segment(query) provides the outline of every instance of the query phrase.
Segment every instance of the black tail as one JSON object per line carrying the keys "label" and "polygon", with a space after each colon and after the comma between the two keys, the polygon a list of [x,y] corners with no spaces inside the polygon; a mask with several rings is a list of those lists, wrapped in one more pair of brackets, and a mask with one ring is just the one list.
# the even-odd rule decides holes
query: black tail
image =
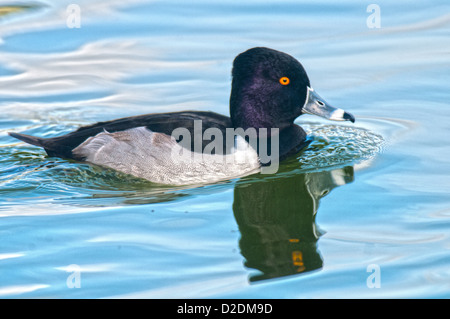
{"label": "black tail", "polygon": [[42,147],[44,147],[44,141],[47,139],[38,137],[12,132],[8,132],[9,135],[13,137],[23,141],[30,144]]}

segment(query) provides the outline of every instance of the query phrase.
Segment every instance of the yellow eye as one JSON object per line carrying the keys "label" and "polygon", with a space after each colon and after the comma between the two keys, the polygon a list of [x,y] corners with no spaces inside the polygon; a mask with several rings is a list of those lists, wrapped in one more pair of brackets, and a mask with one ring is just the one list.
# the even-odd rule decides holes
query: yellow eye
{"label": "yellow eye", "polygon": [[284,85],[288,85],[290,83],[290,79],[287,77],[281,77],[279,81],[280,83],[280,84]]}

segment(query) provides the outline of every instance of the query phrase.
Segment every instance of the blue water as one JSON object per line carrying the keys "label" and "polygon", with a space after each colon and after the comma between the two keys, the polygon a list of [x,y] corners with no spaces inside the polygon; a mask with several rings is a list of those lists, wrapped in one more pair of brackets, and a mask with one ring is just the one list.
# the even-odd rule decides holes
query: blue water
{"label": "blue water", "polygon": [[[450,298],[450,148],[449,144],[450,56],[450,6],[447,1],[395,3],[379,0],[380,28],[367,27],[369,1],[314,2],[298,1],[197,1],[181,1],[77,1],[81,11],[81,28],[68,28],[66,8],[72,1],[48,2],[0,17],[0,298],[387,298]],[[355,124],[323,121],[307,114],[297,120],[314,139],[308,149],[285,162],[276,175],[248,177],[195,188],[160,186],[109,170],[47,156],[42,149],[19,142],[7,135],[8,130],[47,137],[65,134],[82,125],[131,115],[182,110],[209,110],[228,115],[232,59],[239,53],[254,46],[265,46],[284,51],[299,59],[307,71],[313,87],[329,102],[350,112],[358,118]]]}

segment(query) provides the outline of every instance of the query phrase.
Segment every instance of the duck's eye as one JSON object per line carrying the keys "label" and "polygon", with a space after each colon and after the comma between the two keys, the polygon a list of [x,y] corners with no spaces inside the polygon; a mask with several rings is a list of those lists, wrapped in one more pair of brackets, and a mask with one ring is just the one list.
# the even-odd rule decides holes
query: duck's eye
{"label": "duck's eye", "polygon": [[288,85],[290,83],[290,79],[287,77],[281,77],[279,81],[280,83],[280,84],[284,85]]}

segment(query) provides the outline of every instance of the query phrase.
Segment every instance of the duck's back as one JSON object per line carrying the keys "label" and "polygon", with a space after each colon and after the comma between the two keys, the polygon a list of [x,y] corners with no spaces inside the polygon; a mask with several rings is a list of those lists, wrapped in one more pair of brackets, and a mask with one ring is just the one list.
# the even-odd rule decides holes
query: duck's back
{"label": "duck's back", "polygon": [[[194,128],[197,121],[201,121],[202,136],[206,129],[211,128],[216,128],[222,131],[224,137],[226,128],[233,127],[230,118],[226,116],[212,112],[192,111],[185,111],[183,112],[159,113],[122,118],[110,121],[100,122],[92,125],[81,127],[77,130],[62,136],[51,138],[42,138],[16,133],[10,133],[10,135],[31,144],[39,146],[44,148],[49,156],[54,156],[68,159],[83,160],[85,159],[71,152],[77,147],[87,140],[87,139],[105,131],[111,133],[123,131],[139,127],[145,127],[149,129],[153,132],[162,133],[171,136],[173,131],[178,128],[182,128],[187,129],[192,136],[194,136]],[[202,140],[202,150],[210,141],[206,140]],[[191,150],[194,150],[194,139],[191,139]]]}

